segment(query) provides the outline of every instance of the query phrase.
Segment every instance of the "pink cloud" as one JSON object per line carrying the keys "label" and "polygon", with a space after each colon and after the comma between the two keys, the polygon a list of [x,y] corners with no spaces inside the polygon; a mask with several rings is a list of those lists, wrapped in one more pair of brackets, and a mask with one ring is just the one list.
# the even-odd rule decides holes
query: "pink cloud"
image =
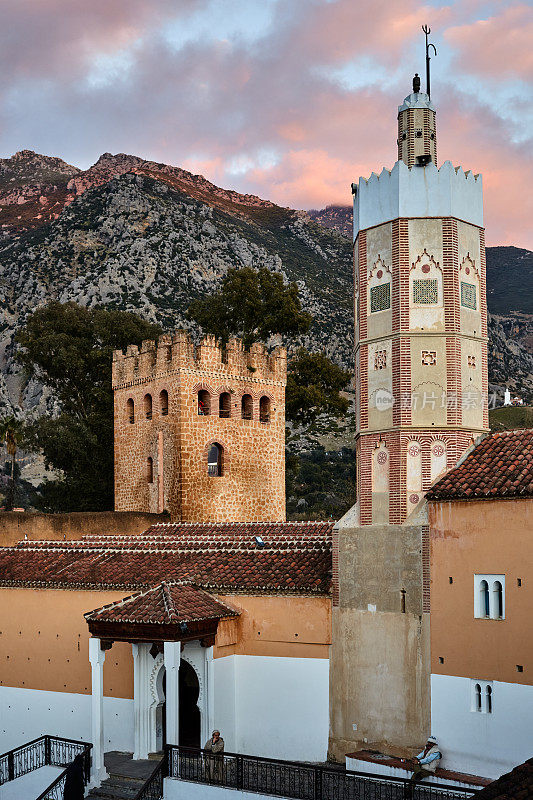
{"label": "pink cloud", "polygon": [[447,41],[455,50],[459,67],[480,76],[501,79],[507,77],[517,77],[529,80],[533,79],[533,7],[529,4],[515,3],[486,19],[479,19],[469,24],[449,28],[444,34]]}

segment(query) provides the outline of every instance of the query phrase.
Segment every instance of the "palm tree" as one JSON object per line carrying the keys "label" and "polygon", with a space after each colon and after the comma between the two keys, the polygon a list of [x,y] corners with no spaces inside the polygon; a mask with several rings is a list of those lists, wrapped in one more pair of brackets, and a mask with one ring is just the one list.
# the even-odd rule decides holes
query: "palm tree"
{"label": "palm tree", "polygon": [[23,439],[24,429],[24,425],[22,421],[11,415],[0,419],[0,444],[5,444],[9,456],[11,456],[11,473],[10,488],[6,500],[6,510],[12,510],[14,506],[15,496],[15,475],[16,455],[18,447]]}

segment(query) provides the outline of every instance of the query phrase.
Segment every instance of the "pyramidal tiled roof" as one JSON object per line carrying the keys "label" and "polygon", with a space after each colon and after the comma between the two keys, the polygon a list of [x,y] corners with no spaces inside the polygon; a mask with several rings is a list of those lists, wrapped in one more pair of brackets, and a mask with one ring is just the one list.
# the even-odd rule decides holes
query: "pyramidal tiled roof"
{"label": "pyramidal tiled roof", "polygon": [[485,437],[467,456],[464,461],[441,478],[427,493],[427,499],[436,500],[489,499],[499,497],[533,497],[533,429],[526,429],[494,433]]}
{"label": "pyramidal tiled roof", "polygon": [[139,536],[87,535],[79,540],[65,541],[22,541],[12,548],[0,548],[0,585],[9,586],[143,590],[165,582],[187,582],[209,591],[228,593],[328,594],[330,590],[332,562],[331,545],[333,522],[284,523],[176,524],[171,523],[154,525]]}
{"label": "pyramidal tiled roof", "polygon": [[84,614],[85,620],[90,621],[126,623],[140,623],[158,625],[169,625],[196,621],[220,619],[237,616],[239,612],[214,598],[211,594],[191,584],[169,583],[164,582],[146,591],[135,594]]}

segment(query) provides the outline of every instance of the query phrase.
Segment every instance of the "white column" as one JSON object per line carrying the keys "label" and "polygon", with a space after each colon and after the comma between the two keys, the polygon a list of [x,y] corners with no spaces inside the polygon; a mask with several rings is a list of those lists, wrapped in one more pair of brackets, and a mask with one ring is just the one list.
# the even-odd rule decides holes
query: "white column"
{"label": "white column", "polygon": [[92,762],[91,779],[92,783],[98,783],[107,776],[104,763],[104,730],[103,707],[103,669],[105,658],[105,653],[101,648],[101,642],[99,638],[89,638],[89,658],[92,670],[91,724],[92,738]]}
{"label": "white column", "polygon": [[146,759],[151,751],[151,727],[152,723],[150,709],[151,704],[150,687],[150,668],[152,660],[149,652],[150,644],[132,644],[132,650],[134,665],[134,759]]}
{"label": "white column", "polygon": [[201,747],[203,747],[205,742],[210,736],[212,731],[216,728],[215,711],[215,690],[213,646],[205,648],[205,662],[207,702],[206,704],[207,710],[207,718],[206,725],[203,726]]}
{"label": "white column", "polygon": [[181,642],[168,642],[164,641],[164,661],[166,673],[166,738],[168,744],[179,745],[179,671],[181,656]]}

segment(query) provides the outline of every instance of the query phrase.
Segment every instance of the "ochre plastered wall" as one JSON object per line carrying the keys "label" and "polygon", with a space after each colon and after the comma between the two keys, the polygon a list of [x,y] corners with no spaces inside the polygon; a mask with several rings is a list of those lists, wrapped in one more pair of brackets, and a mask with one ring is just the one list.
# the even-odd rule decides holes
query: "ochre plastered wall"
{"label": "ochre plastered wall", "polygon": [[[20,588],[0,588],[0,685],[23,688],[86,694],[91,694],[91,668],[88,655],[88,626],[82,614],[124,597],[127,593],[120,591],[78,591]],[[131,646],[124,644],[115,644],[106,654],[104,669],[104,695],[131,699],[133,691],[133,664]]]}
{"label": "ochre plastered wall", "polygon": [[[286,360],[285,351],[279,348],[270,355],[258,344],[246,353],[235,339],[224,352],[209,336],[196,351],[185,333],[160,338],[156,349],[154,342],[145,342],[140,353],[129,347],[127,355],[115,354],[113,381],[115,392],[115,507],[119,510],[169,511],[173,520],[185,522],[280,521],[285,520],[285,398]],[[207,465],[209,445],[215,442],[223,447],[223,476],[208,476]],[[198,391],[206,391],[210,394],[211,414],[198,415]],[[253,419],[241,419],[241,401],[244,393],[253,397]],[[230,393],[230,417],[219,417],[219,395]],[[270,400],[270,416],[267,422],[260,420],[260,397]],[[163,415],[159,398],[162,390],[168,393],[168,414]],[[144,414],[144,399],[147,394],[152,398],[151,420]],[[153,483],[147,480],[147,458],[153,459]],[[135,422],[130,424],[128,400],[134,402]]]}
{"label": "ochre plastered wall", "polygon": [[154,514],[135,512],[109,512],[76,512],[61,514],[6,512],[0,514],[0,546],[9,547],[24,539],[52,541],[61,540],[75,540],[87,535],[112,534],[121,535],[136,535],[142,533],[152,524],[168,521],[168,517]]}
{"label": "ochre plastered wall", "polygon": [[[122,591],[95,591],[19,588],[0,588],[0,686],[86,694],[91,694],[91,668],[88,657],[89,629],[82,614],[129,595]],[[241,611],[242,616],[237,620],[221,621],[215,649],[215,658],[236,654],[307,658],[328,658],[331,639],[331,602],[329,597],[309,597],[251,596],[219,596]],[[133,664],[131,644],[115,643],[106,653],[104,668],[104,692],[105,696],[133,698]]]}
{"label": "ochre plastered wall", "polygon": [[[433,673],[533,685],[533,639],[528,633],[531,628],[531,611],[533,607],[533,559],[524,556],[531,553],[531,533],[533,529],[533,499],[497,499],[480,501],[430,502],[429,507],[431,538],[431,668]],[[505,574],[505,619],[499,620],[474,618],[474,574]],[[517,672],[516,664],[524,666],[524,672]],[[516,584],[519,577],[522,583],[520,587]],[[444,664],[439,663],[439,657],[444,658]]]}

